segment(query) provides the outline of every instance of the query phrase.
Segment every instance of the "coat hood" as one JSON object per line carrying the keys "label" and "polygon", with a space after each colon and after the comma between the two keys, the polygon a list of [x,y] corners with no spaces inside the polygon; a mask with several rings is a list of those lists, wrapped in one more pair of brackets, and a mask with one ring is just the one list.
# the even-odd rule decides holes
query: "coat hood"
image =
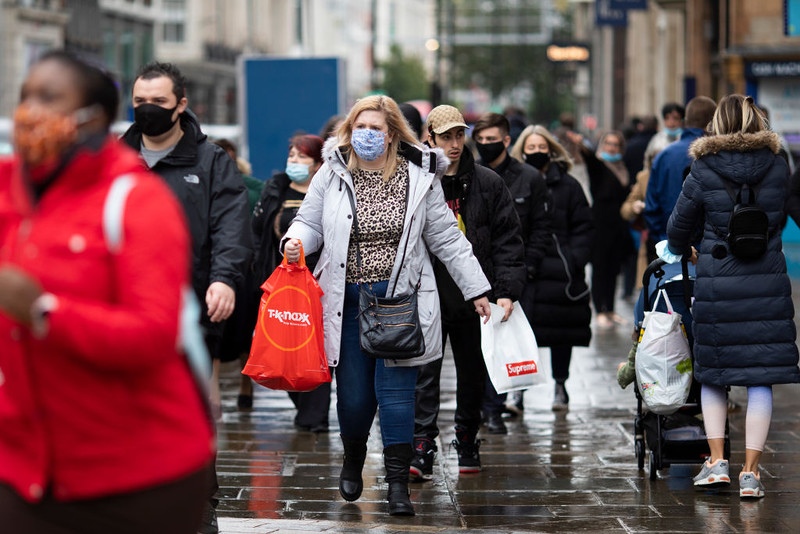
{"label": "coat hood", "polygon": [[693,142],[690,147],[690,155],[695,159],[712,154],[717,154],[723,151],[742,152],[748,152],[757,150],[763,148],[769,148],[774,154],[778,154],[780,150],[780,140],[777,134],[771,131],[766,130],[755,133],[717,135],[702,137]]}
{"label": "coat hood", "polygon": [[702,137],[692,143],[690,147],[690,155],[697,160],[702,160],[715,172],[737,183],[758,184],[772,166],[780,149],[779,137],[772,131],[763,131],[752,134],[731,134]]}
{"label": "coat hood", "polygon": [[563,175],[567,174],[568,170],[567,166],[567,162],[561,161],[551,161],[547,169],[546,173],[544,173],[545,179],[548,186],[552,186],[556,183],[561,180]]}

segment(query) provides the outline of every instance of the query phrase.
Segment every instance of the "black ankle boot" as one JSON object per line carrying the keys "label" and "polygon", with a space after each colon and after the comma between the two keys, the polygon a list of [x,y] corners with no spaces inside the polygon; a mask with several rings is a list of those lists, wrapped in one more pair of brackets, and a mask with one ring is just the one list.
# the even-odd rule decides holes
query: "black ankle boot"
{"label": "black ankle boot", "polygon": [[345,500],[351,502],[357,500],[361,495],[363,489],[362,472],[367,450],[367,438],[359,439],[351,439],[341,436],[344,448],[344,457],[342,469],[340,474],[339,487],[340,493]]}
{"label": "black ankle boot", "polygon": [[386,481],[389,487],[387,496],[390,515],[399,516],[414,516],[415,512],[409,497],[408,484],[410,463],[413,456],[413,449],[411,443],[390,445],[384,449],[384,458],[386,473]]}

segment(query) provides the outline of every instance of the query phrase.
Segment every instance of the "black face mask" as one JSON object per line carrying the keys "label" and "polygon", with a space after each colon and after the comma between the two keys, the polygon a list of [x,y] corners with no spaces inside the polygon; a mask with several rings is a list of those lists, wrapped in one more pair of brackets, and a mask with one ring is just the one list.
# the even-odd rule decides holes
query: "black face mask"
{"label": "black face mask", "polygon": [[525,154],[525,159],[526,163],[534,167],[539,170],[543,169],[549,162],[550,158],[549,153],[543,152],[536,152],[529,154]]}
{"label": "black face mask", "polygon": [[505,150],[505,144],[501,141],[488,143],[476,143],[477,150],[482,160],[486,164],[490,164],[496,160]]}
{"label": "black face mask", "polygon": [[172,128],[177,120],[173,122],[172,117],[177,108],[177,105],[171,109],[164,108],[154,104],[142,104],[134,108],[134,119],[143,134],[151,137],[155,137],[164,134]]}

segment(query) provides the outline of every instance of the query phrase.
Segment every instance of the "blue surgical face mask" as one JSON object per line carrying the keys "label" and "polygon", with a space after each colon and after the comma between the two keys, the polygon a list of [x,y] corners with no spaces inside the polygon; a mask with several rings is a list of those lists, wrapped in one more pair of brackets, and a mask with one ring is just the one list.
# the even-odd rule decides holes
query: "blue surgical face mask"
{"label": "blue surgical face mask", "polygon": [[602,151],[601,150],[600,154],[601,159],[608,162],[617,162],[621,160],[622,158],[622,153],[612,154]]}
{"label": "blue surgical face mask", "polygon": [[359,158],[365,161],[374,161],[381,157],[385,151],[385,143],[386,133],[377,130],[367,129],[357,129],[352,131],[351,140],[351,144],[355,152]]}
{"label": "blue surgical face mask", "polygon": [[291,163],[287,163],[285,172],[289,177],[292,182],[299,183],[303,183],[308,181],[309,177],[310,169],[310,165],[299,163]]}
{"label": "blue surgical face mask", "polygon": [[683,130],[683,128],[679,127],[677,128],[665,128],[664,130],[667,135],[671,137],[678,138],[682,134]]}

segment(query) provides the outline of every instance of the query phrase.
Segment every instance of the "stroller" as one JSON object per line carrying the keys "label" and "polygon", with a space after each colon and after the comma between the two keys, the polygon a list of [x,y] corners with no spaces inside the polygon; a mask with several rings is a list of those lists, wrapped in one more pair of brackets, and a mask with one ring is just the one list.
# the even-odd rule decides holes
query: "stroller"
{"label": "stroller", "polygon": [[[668,468],[671,464],[702,463],[710,454],[703,423],[700,402],[700,384],[693,381],[686,403],[671,415],[660,415],[647,411],[638,388],[636,386],[637,409],[634,421],[635,453],[640,471],[644,468],[646,449],[649,450],[649,479],[655,480],[659,469]],[[691,297],[694,285],[694,270],[685,259],[679,264],[666,264],[662,259],[657,259],[648,265],[643,276],[643,287],[634,311],[637,325],[641,325],[645,311],[652,311],[652,304],[660,289],[665,289],[676,312],[681,314],[691,348],[693,342],[692,327],[693,318],[690,311]],[[730,457],[730,444],[728,426],[726,421],[725,438],[725,457]],[[666,307],[662,301],[657,311],[666,311]]]}

